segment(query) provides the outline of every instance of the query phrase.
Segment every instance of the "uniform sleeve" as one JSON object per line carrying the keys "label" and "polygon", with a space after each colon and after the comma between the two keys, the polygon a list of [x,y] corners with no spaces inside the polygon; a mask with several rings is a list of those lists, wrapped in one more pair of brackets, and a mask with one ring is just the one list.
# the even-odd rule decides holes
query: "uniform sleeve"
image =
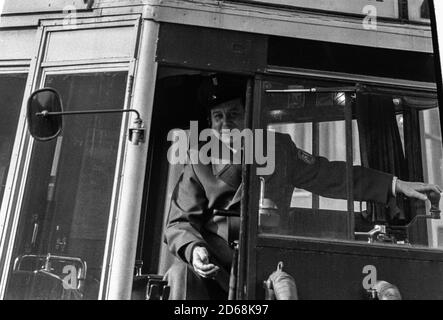
{"label": "uniform sleeve", "polygon": [[177,184],[172,195],[169,216],[165,231],[165,240],[171,253],[186,262],[191,264],[191,259],[192,249],[197,245],[206,246],[206,243],[202,237],[200,232],[205,220],[205,209],[207,206],[207,199],[204,190],[197,177],[191,164],[187,164],[184,168],[184,171]]}
{"label": "uniform sleeve", "polygon": [[[302,150],[297,148],[291,139],[291,148],[292,158],[295,163],[292,174],[294,185],[297,187],[328,198],[343,199],[347,199],[346,184],[346,162],[340,161],[330,161],[326,158],[313,156]],[[353,166],[353,192],[354,200],[359,201],[373,201],[381,203],[387,203],[391,195],[393,175],[376,170],[359,166]]]}

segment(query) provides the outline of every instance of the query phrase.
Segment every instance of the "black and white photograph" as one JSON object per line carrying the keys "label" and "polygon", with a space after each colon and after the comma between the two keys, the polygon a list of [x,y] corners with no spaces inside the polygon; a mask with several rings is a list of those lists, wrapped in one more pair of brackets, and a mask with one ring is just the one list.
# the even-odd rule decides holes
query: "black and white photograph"
{"label": "black and white photograph", "polygon": [[146,300],[175,319],[235,316],[274,319],[281,300],[443,300],[443,148],[442,137],[443,113],[443,0],[0,0],[0,300]]}

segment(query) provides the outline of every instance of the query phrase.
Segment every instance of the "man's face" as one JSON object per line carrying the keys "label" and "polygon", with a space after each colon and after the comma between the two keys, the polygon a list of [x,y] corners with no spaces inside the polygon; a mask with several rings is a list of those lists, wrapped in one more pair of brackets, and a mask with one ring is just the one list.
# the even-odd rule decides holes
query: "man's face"
{"label": "man's face", "polygon": [[244,128],[244,109],[240,99],[236,99],[221,104],[211,109],[210,115],[211,119],[212,129],[216,130],[220,135],[225,130],[239,129],[241,132]]}

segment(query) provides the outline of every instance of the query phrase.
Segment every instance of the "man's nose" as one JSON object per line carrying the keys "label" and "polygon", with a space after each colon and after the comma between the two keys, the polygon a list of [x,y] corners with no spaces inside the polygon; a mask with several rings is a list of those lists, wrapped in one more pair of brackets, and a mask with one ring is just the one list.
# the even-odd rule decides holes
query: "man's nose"
{"label": "man's nose", "polygon": [[222,119],[221,123],[223,128],[232,128],[233,125],[234,127],[234,121],[231,120],[233,119],[227,118],[226,117]]}
{"label": "man's nose", "polygon": [[224,125],[230,122],[230,120],[229,116],[225,113],[222,114],[221,123]]}

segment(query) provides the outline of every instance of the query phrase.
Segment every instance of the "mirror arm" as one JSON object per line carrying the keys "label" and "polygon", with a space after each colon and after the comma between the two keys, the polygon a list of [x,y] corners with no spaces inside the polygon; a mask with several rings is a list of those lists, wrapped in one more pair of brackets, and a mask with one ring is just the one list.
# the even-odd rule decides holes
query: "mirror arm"
{"label": "mirror arm", "polygon": [[134,145],[138,145],[140,142],[144,142],[145,138],[145,133],[146,129],[143,126],[143,122],[138,111],[134,109],[117,109],[119,110],[111,109],[105,110],[70,111],[58,112],[50,112],[46,110],[36,113],[36,116],[46,117],[51,116],[58,116],[71,115],[94,114],[100,114],[119,113],[123,113],[132,112],[136,113],[136,117],[134,120],[134,126],[129,129],[129,136],[128,134],[129,139]]}
{"label": "mirror arm", "polygon": [[44,117],[48,116],[65,115],[72,115],[91,114],[96,114],[115,113],[119,113],[132,112],[136,113],[137,117],[136,120],[141,120],[140,114],[137,110],[133,109],[117,109],[119,110],[112,109],[109,109],[105,110],[96,110],[78,111],[74,111],[54,112],[43,111],[35,114],[38,116],[42,116]]}

